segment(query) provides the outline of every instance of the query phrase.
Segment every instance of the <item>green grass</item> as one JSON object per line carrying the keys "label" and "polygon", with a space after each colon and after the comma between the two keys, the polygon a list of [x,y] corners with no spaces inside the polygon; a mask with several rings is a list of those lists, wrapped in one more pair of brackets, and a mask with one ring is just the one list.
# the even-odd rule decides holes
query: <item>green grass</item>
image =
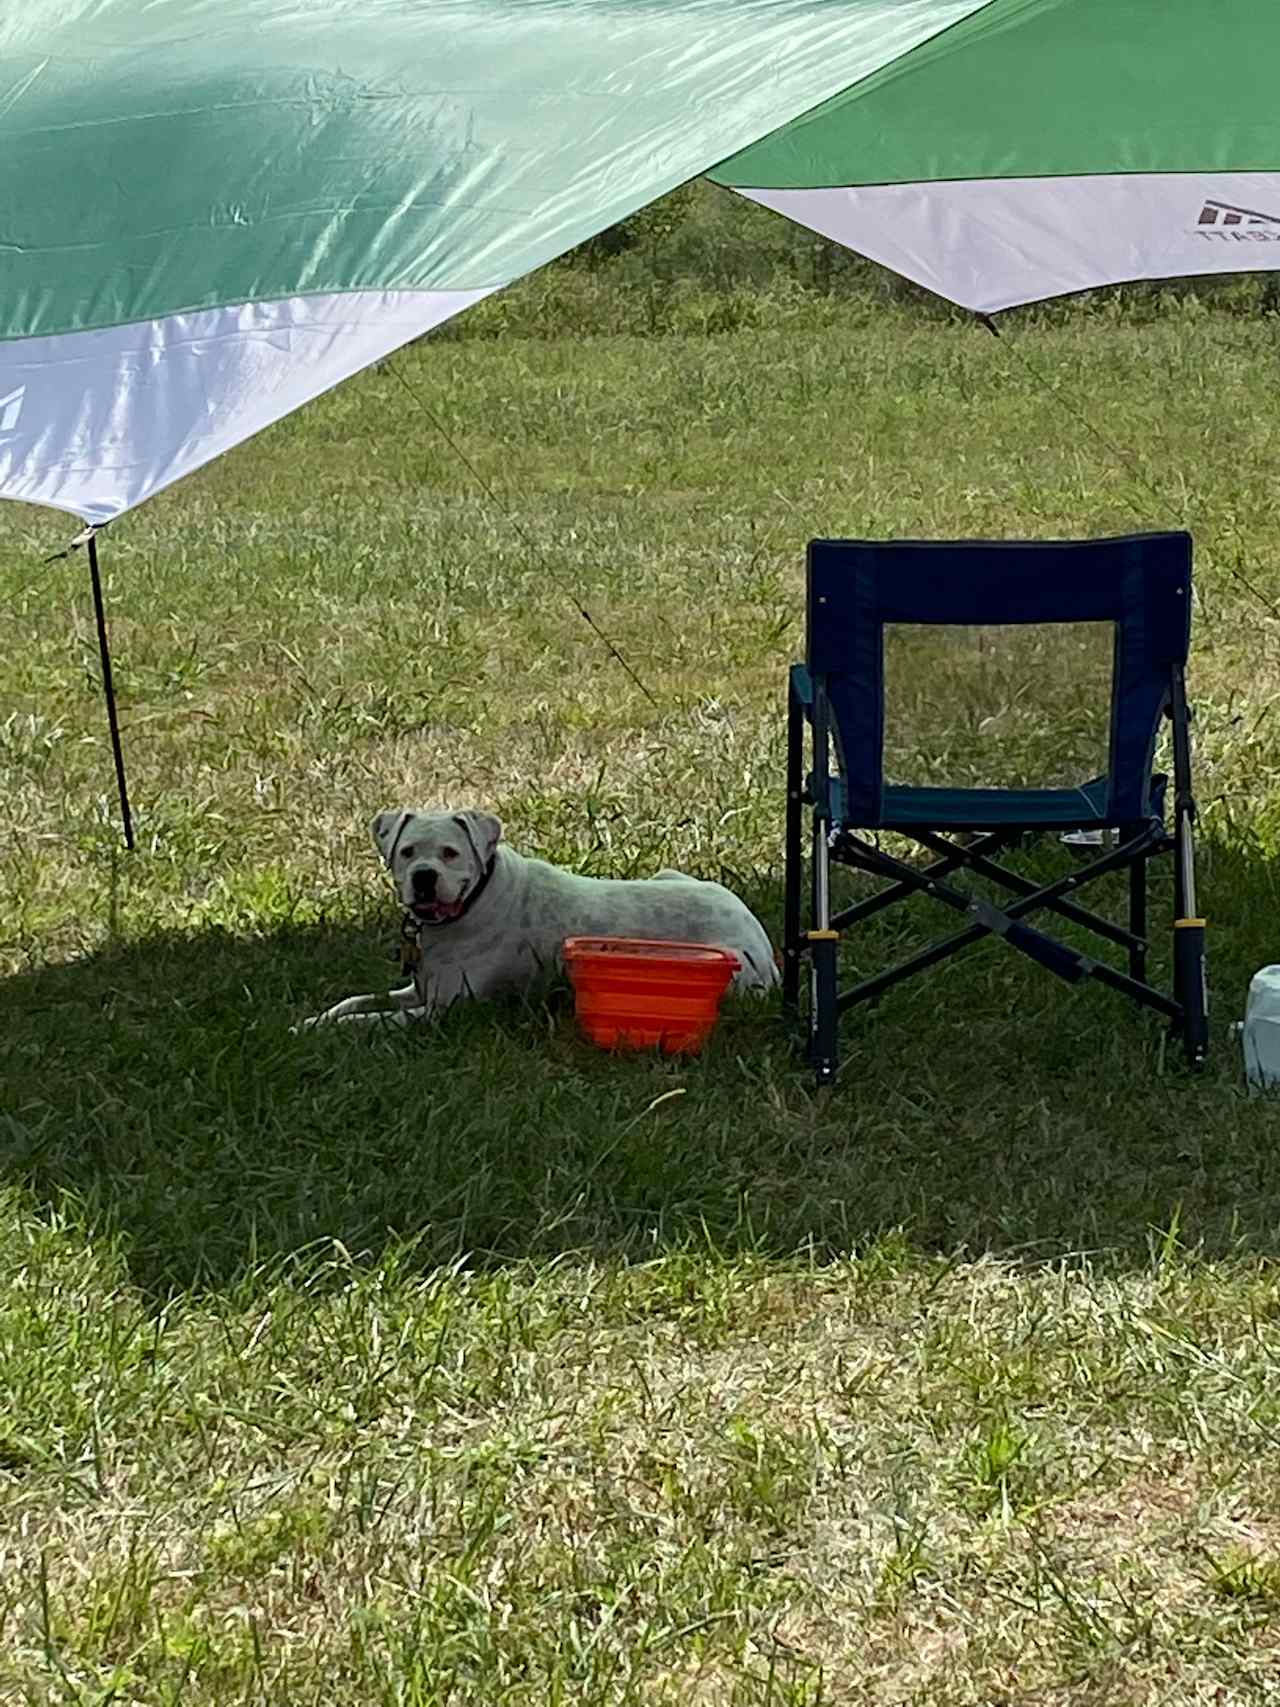
{"label": "green grass", "polygon": [[[1024,315],[1001,340],[887,298],[691,281],[662,325],[640,323],[636,278],[553,268],[453,337],[427,342],[280,425],[107,532],[102,550],[141,851],[121,855],[82,558],[42,563],[71,533],[65,517],[0,511],[5,668],[1,709],[0,1702],[31,1703],[865,1703],[1265,1702],[1280,1675],[1279,1146],[1275,1103],[1245,1096],[1227,1030],[1255,967],[1276,957],[1280,646],[1274,320],[1182,303]],[[646,873],[668,863],[726,879],[779,924],[783,673],[801,644],[803,543],[814,534],[1074,534],[1188,524],[1199,547],[1195,655],[1203,897],[1211,922],[1214,1060],[1190,1080],[1153,1022],[1096,987],[1070,991],[992,947],[900,990],[847,1025],[843,1076],[818,1097],[767,1005],[733,1008],[698,1061],[603,1057],[576,1038],[567,994],[454,1013],[425,1036],[289,1035],[299,1016],[392,979],[396,916],[366,830],[374,810],[402,800],[493,806],[519,848],[592,873]],[[1051,717],[1027,717],[1004,648],[937,661],[957,716],[940,722],[906,669],[902,763],[1055,762],[1079,711],[1068,674],[1053,679]],[[914,935],[888,923],[858,952],[868,968]],[[635,686],[576,612],[587,607],[652,694]],[[439,435],[438,419],[502,501],[495,507]],[[577,313],[599,336],[549,335]]]}

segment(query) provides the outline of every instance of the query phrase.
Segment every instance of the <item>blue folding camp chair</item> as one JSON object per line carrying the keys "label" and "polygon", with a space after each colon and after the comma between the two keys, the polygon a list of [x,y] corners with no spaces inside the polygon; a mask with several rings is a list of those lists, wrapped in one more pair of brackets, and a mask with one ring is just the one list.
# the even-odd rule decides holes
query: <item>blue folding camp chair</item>
{"label": "blue folding camp chair", "polygon": [[[881,542],[814,540],[808,548],[807,659],[789,674],[783,1003],[798,1014],[803,963],[810,970],[809,1053],[820,1084],[836,1075],[839,1015],[991,934],[1067,981],[1093,978],[1168,1017],[1194,1067],[1206,1057],[1204,921],[1196,916],[1189,714],[1184,683],[1191,609],[1191,538],[1170,532],[1079,542]],[[989,625],[1111,623],[1115,635],[1108,773],[1080,787],[1031,789],[911,787],[885,783],[884,631],[887,624]],[[840,991],[837,957],[841,938],[885,907],[921,894],[963,916],[964,926],[897,965]],[[1169,851],[1175,856],[1173,995],[1147,983],[1146,862]],[[1036,832],[1106,831],[1094,856],[1047,884],[1009,870],[995,858]],[[1125,928],[1069,899],[1091,881],[1128,867],[1130,917]],[[1080,951],[1026,921],[1036,912],[1055,914],[1127,951],[1127,971]],[[888,886],[833,915],[829,893],[832,861],[884,879]],[[1167,778],[1152,774],[1156,738],[1164,716],[1173,722],[1173,834],[1166,833],[1164,813]],[[880,831],[912,840],[934,858],[922,865],[884,850]],[[998,906],[953,880],[969,871],[1014,897]],[[802,920],[804,880],[803,819],[811,813],[809,925]],[[805,729],[811,734],[811,766],[805,764]]]}

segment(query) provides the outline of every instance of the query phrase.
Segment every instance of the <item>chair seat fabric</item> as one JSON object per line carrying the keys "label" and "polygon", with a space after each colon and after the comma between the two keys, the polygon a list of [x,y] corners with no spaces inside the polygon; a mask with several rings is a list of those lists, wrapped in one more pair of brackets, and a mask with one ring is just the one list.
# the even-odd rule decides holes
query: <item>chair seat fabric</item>
{"label": "chair seat fabric", "polygon": [[[839,777],[829,779],[833,823],[850,828],[927,829],[994,829],[1061,830],[1120,827],[1107,813],[1108,779],[1102,776],[1074,789],[1016,790],[992,789],[950,789],[889,785],[884,788],[882,810],[875,825],[860,825],[849,818],[847,790]],[[1146,816],[1162,820],[1166,777],[1152,776]]]}

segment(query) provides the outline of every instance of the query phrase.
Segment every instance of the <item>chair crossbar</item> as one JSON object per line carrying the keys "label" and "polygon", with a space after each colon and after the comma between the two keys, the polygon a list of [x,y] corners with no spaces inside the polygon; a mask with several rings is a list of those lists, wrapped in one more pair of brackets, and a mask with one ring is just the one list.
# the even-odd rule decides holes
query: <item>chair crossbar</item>
{"label": "chair crossbar", "polygon": [[[1145,938],[1101,915],[1062,898],[1045,903],[1055,913],[1129,950],[1144,950],[1148,945]],[[958,850],[964,855],[963,863],[966,868],[1020,895],[1032,894],[1037,885],[1020,874],[1012,872],[983,856],[976,845],[969,849]],[[924,831],[912,832],[912,838],[934,851],[951,846],[943,837]],[[1170,844],[1168,838],[1162,838],[1147,852],[1133,857],[1144,858],[1166,851]]]}
{"label": "chair crossbar", "polygon": [[[1049,884],[1036,886],[1019,879],[1019,897],[1003,909],[973,898],[932,873],[936,868],[914,869],[847,831],[840,834],[833,845],[833,858],[874,874],[892,878],[900,894],[923,892],[956,911],[974,915],[974,922],[898,965],[861,982],[837,997],[838,1012],[876,997],[896,983],[994,933],[1068,982],[1090,976],[1176,1021],[1183,1017],[1183,1005],[1138,979],[1080,953],[1052,936],[1019,922],[1033,912],[1058,907],[1063,893],[1156,852],[1167,839],[1160,825],[1150,823],[1128,841]],[[1095,928],[1097,916],[1078,908],[1091,930]],[[1012,876],[996,866],[1004,879]]]}
{"label": "chair crossbar", "polygon": [[[890,988],[919,972],[939,963],[991,933],[984,925],[974,925],[934,943],[910,958],[864,980],[837,995],[837,1011],[842,1013],[863,1002],[876,1000]],[[1089,962],[1085,974],[1177,1022],[1183,1019],[1185,1011],[1183,1005],[1143,982],[1127,975],[1104,962]]]}
{"label": "chair crossbar", "polygon": [[[984,837],[970,848],[961,848],[940,838],[930,839],[920,832],[911,832],[912,838],[943,853],[943,857],[924,869],[924,876],[941,876],[972,863],[981,850],[1007,846],[1016,837],[996,832]],[[903,899],[913,892],[913,885],[898,882],[842,910],[831,919],[831,928],[843,930],[872,916]],[[839,859],[838,853],[833,851],[833,858]]]}

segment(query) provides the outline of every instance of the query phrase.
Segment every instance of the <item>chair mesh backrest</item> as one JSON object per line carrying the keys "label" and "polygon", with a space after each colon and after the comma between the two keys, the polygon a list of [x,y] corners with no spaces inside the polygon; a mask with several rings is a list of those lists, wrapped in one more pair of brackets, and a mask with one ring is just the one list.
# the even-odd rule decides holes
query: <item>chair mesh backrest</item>
{"label": "chair mesh backrest", "polygon": [[810,673],[824,687],[832,712],[852,821],[868,825],[878,822],[883,800],[884,688],[884,628],[895,623],[958,625],[1113,623],[1117,639],[1112,687],[1107,822],[1124,823],[1145,817],[1154,743],[1170,689],[1171,667],[1185,662],[1188,653],[1191,603],[1191,536],[1184,532],[1160,532],[1091,541],[1040,542],[978,541],[951,542],[814,540],[808,548],[807,662]]}

